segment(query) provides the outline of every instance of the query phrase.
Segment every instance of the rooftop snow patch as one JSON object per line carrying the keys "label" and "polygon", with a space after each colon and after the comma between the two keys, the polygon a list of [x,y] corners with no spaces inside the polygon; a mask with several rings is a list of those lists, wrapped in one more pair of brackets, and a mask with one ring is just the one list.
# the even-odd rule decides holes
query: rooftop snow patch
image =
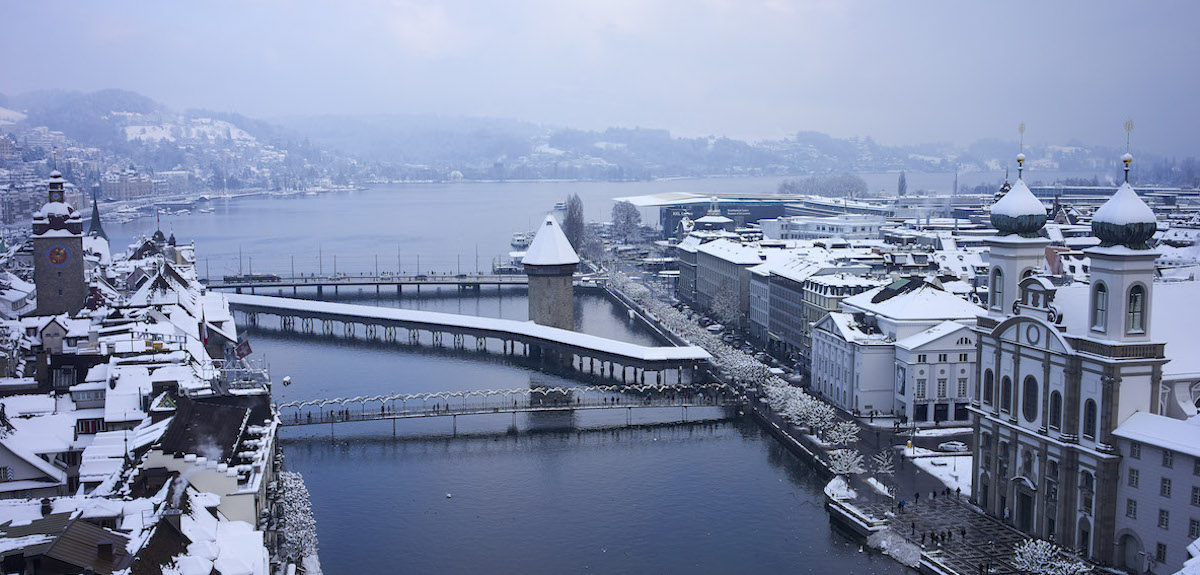
{"label": "rooftop snow patch", "polygon": [[1125,182],[1110,199],[1101,206],[1095,213],[1093,217],[1094,221],[1109,223],[1117,225],[1124,225],[1132,223],[1151,223],[1156,222],[1156,217],[1151,209],[1136,193],[1129,183]]}
{"label": "rooftop snow patch", "polygon": [[991,213],[1013,217],[1017,217],[1037,214],[1045,216],[1046,210],[1043,204],[1034,195],[1022,179],[1018,179],[1009,192],[1004,195],[1001,199],[992,206]]}
{"label": "rooftop snow patch", "polygon": [[553,216],[547,215],[542,226],[540,226],[522,261],[526,265],[573,265],[579,263],[579,258]]}

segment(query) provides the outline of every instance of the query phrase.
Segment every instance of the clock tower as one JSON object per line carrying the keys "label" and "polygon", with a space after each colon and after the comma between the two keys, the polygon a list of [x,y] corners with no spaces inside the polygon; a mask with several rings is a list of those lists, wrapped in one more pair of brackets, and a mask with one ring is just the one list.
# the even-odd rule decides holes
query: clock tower
{"label": "clock tower", "polygon": [[50,175],[48,187],[48,202],[33,215],[33,229],[34,281],[36,286],[37,300],[36,315],[49,315],[78,312],[82,307],[88,291],[85,275],[82,241],[82,215],[63,200],[66,182],[56,169]]}

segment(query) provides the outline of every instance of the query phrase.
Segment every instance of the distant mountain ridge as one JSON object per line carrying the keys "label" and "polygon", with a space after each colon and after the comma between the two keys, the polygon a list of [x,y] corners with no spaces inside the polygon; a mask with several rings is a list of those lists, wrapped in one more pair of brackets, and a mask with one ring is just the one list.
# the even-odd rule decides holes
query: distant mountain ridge
{"label": "distant mountain ridge", "polygon": [[[170,111],[163,105],[138,93],[116,89],[91,92],[40,91],[13,96],[0,95],[0,106],[25,113],[24,125],[44,125],[86,145],[111,149],[148,160],[155,168],[167,169],[179,146],[162,146],[173,141],[217,142],[244,138],[317,159],[320,147],[346,154],[370,165],[376,177],[390,179],[447,179],[457,172],[467,179],[565,179],[632,180],[686,176],[789,176],[826,173],[902,171],[947,172],[995,171],[1012,164],[1016,143],[984,138],[963,148],[947,144],[888,146],[867,138],[836,138],[819,132],[799,131],[789,138],[751,143],[723,137],[680,138],[663,129],[611,128],[600,131],[556,127],[509,119],[415,115],[324,115],[261,120],[234,113],[203,110]],[[1112,176],[1119,171],[1119,151],[1071,142],[1065,145],[1026,145],[1027,165],[1036,169]],[[1142,154],[1142,175],[1152,174],[1157,184],[1198,185],[1196,163],[1192,158],[1179,162]]]}

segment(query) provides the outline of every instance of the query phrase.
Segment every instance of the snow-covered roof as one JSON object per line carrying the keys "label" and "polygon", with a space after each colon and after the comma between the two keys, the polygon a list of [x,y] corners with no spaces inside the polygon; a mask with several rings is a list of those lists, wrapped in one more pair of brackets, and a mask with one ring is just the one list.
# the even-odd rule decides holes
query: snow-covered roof
{"label": "snow-covered roof", "polygon": [[1113,434],[1119,437],[1148,444],[1195,457],[1200,457],[1200,442],[1195,441],[1195,437],[1200,437],[1200,416],[1182,420],[1145,412],[1139,412],[1133,414],[1114,430]]}
{"label": "snow-covered roof", "polygon": [[1093,221],[1122,225],[1133,223],[1151,223],[1156,222],[1156,218],[1152,210],[1136,193],[1129,183],[1125,182],[1110,199],[1103,204],[1093,215]]}
{"label": "snow-covered roof", "polygon": [[[1150,335],[1154,341],[1166,342],[1165,355],[1170,361],[1163,366],[1163,376],[1168,379],[1200,377],[1200,354],[1194,353],[1194,346],[1189,345],[1195,335],[1196,326],[1200,324],[1200,306],[1195,305],[1200,299],[1200,281],[1155,283],[1150,301]],[[1090,335],[1089,316],[1090,285],[1078,283],[1056,289],[1054,304],[1060,311],[1068,334],[1077,337],[1086,337]]]}
{"label": "snow-covered roof", "polygon": [[942,337],[956,332],[962,330],[970,330],[969,326],[953,321],[948,320],[926,330],[900,340],[896,342],[897,347],[911,350],[932,342]]}
{"label": "snow-covered roof", "polygon": [[871,312],[883,317],[898,321],[913,320],[943,320],[954,319],[973,320],[984,310],[978,306],[950,293],[927,284],[910,291],[901,293],[882,301],[873,303],[872,299],[888,286],[882,286],[847,298],[842,301],[843,309]]}
{"label": "snow-covered roof", "polygon": [[856,322],[851,314],[836,312],[831,312],[819,323],[831,327],[830,331],[845,341],[859,345],[885,345],[890,344],[886,335],[876,330],[870,329]]}
{"label": "snow-covered roof", "polygon": [[532,322],[413,310],[243,294],[226,294],[230,305],[270,312],[304,311],[355,318],[387,320],[406,323],[500,332],[578,347],[644,361],[690,361],[711,359],[710,355],[700,347],[649,347],[536,324]]}
{"label": "snow-covered roof", "polygon": [[726,239],[719,239],[701,245],[696,251],[710,255],[737,265],[759,265],[765,260],[760,254],[760,249]]}
{"label": "snow-covered roof", "polygon": [[526,265],[571,265],[579,263],[579,258],[553,216],[547,215],[542,226],[540,226],[533,240],[530,244],[522,261]]}

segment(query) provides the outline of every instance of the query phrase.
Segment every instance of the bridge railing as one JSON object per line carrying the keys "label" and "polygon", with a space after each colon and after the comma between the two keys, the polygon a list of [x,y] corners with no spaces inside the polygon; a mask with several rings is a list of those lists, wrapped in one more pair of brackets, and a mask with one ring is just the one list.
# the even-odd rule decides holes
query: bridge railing
{"label": "bridge railing", "polygon": [[280,403],[276,406],[284,424],[301,424],[371,420],[388,418],[486,413],[581,408],[716,406],[740,403],[743,397],[737,390],[721,382],[695,385],[642,385],[574,386],[489,390],[448,391],[425,393],[361,396],[350,398],[318,399]]}

